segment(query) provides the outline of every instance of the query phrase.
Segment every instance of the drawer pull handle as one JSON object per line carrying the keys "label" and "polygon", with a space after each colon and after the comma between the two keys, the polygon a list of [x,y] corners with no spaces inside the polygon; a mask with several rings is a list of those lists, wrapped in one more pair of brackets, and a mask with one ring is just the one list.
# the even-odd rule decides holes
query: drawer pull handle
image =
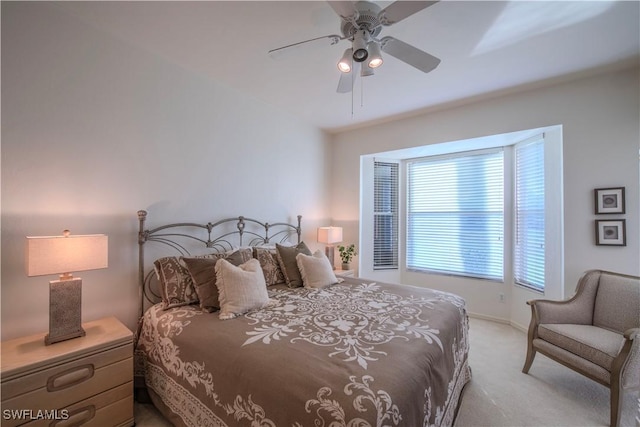
{"label": "drawer pull handle", "polygon": [[94,364],[88,364],[77,367],[75,367],[59,373],[49,378],[47,382],[47,391],[53,392],[65,389],[81,383],[93,377],[94,373]]}
{"label": "drawer pull handle", "polygon": [[77,427],[87,423],[89,421],[94,418],[96,411],[95,405],[88,405],[88,406],[76,409],[68,412],[68,418],[63,420],[56,420],[49,424],[50,427]]}

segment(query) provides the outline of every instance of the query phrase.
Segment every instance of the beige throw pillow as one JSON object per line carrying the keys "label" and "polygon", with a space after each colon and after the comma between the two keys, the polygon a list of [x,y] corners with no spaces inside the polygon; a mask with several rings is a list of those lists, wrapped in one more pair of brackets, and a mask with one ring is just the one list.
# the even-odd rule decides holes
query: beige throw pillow
{"label": "beige throw pillow", "polygon": [[219,291],[220,311],[219,318],[224,320],[233,318],[245,313],[250,310],[259,309],[267,305],[269,301],[266,285],[262,269],[258,260],[252,259],[243,264],[236,266],[221,258],[215,265],[216,277],[216,285]]}
{"label": "beige throw pillow", "polygon": [[318,250],[311,255],[311,256],[300,253],[296,256],[296,260],[302,279],[304,288],[320,288],[339,282],[328,259],[322,251]]}

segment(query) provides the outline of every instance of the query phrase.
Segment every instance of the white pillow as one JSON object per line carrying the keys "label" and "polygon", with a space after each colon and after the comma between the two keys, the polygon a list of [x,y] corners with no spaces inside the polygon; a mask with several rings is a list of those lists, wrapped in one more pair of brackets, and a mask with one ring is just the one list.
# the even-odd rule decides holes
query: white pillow
{"label": "white pillow", "polygon": [[304,288],[320,288],[339,282],[333,271],[333,269],[326,255],[321,250],[317,250],[311,256],[300,253],[296,256],[296,262],[300,271]]}
{"label": "white pillow", "polygon": [[231,319],[254,309],[260,309],[267,305],[269,301],[265,280],[259,261],[255,259],[252,259],[239,266],[235,266],[224,259],[220,259],[215,265],[216,277],[216,285],[219,291],[220,310],[219,318],[224,320]]}

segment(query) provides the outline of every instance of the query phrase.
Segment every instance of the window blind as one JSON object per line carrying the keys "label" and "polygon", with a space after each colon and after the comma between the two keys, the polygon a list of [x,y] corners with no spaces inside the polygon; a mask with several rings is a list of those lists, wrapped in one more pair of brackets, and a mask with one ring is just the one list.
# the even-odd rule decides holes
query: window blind
{"label": "window blind", "polygon": [[411,160],[407,164],[407,268],[441,273],[499,280],[503,280],[504,224],[504,179],[503,150],[486,152],[464,153],[451,156]]}
{"label": "window blind", "polygon": [[544,177],[544,141],[541,136],[534,141],[529,141],[515,146],[515,223],[514,274],[515,283],[540,290],[544,290],[545,264]]}
{"label": "window blind", "polygon": [[398,269],[398,190],[399,164],[390,162],[376,162],[374,164],[374,242],[373,265],[374,270],[387,269]]}

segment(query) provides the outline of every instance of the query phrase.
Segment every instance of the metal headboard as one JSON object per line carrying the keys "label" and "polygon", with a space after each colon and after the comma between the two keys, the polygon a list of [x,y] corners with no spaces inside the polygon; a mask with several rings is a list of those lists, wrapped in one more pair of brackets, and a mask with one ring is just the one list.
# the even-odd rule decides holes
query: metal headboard
{"label": "metal headboard", "polygon": [[297,235],[297,243],[301,242],[301,215],[297,215],[297,225],[280,222],[276,223],[265,223],[241,216],[204,224],[192,223],[188,222],[167,224],[151,229],[145,229],[145,223],[147,216],[147,211],[141,210],[137,212],[139,223],[138,243],[139,247],[139,286],[140,300],[139,317],[143,316],[145,298],[148,302],[153,303],[160,301],[160,296],[153,288],[154,270],[145,271],[145,244],[149,242],[156,242],[171,248],[171,253],[161,256],[191,256],[193,250],[201,250],[205,249],[219,253],[224,252],[240,246],[254,246],[286,242],[293,234]]}

